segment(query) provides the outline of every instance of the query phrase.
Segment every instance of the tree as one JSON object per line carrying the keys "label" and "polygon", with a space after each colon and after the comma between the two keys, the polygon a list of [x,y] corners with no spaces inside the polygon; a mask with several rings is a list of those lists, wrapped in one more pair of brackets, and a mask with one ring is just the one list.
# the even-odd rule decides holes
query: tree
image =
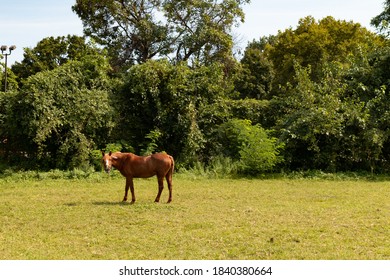
{"label": "tree", "polygon": [[[13,90],[17,90],[18,88],[17,76],[15,74],[12,70],[7,67],[7,91]],[[4,70],[5,65],[2,63],[0,63],[0,92],[5,90],[4,83],[5,83]],[[0,53],[0,59],[2,59],[2,55]]]}
{"label": "tree", "polygon": [[320,169],[332,171],[359,170],[386,170],[388,166],[388,157],[386,151],[386,144],[389,140],[389,131],[388,126],[390,120],[385,108],[389,106],[387,86],[378,81],[386,71],[382,71],[381,66],[389,64],[385,55],[378,60],[378,52],[372,54],[376,62],[371,62],[368,58],[365,64],[355,64],[349,70],[330,64],[323,72],[328,74],[319,82],[314,82],[310,77],[310,67],[305,68],[295,63],[295,81],[282,89],[283,94],[274,97],[271,101],[271,107],[276,117],[276,124],[274,128],[279,136],[279,140],[286,144],[284,152],[285,162],[290,169]]}
{"label": "tree", "polygon": [[379,31],[387,36],[390,35],[390,0],[386,0],[383,4],[384,4],[384,11],[372,19],[371,24],[377,27]]}
{"label": "tree", "polygon": [[311,70],[310,74],[312,81],[319,82],[323,77],[323,65],[330,62],[339,64],[345,68],[350,67],[354,59],[362,58],[366,56],[373,50],[384,45],[384,39],[360,26],[360,24],[338,20],[331,17],[327,17],[317,22],[313,17],[307,17],[300,20],[296,29],[289,28],[275,37],[264,47],[267,58],[272,62],[275,72],[274,89],[278,89],[278,85],[285,85],[294,81],[294,64],[297,62],[304,67],[310,66]]}
{"label": "tree", "polygon": [[137,63],[141,63],[156,57],[174,57],[176,61],[187,61],[191,59],[209,62],[224,57],[231,52],[232,40],[230,30],[237,18],[243,20],[242,4],[250,2],[247,0],[200,0],[194,1],[172,0],[117,0],[113,1],[103,0],[78,0],[72,8],[83,21],[85,34],[92,37],[100,44],[108,48],[109,53],[114,59],[114,64],[120,66],[127,66]]}
{"label": "tree", "polygon": [[360,142],[354,146],[360,146],[360,153],[365,160],[366,168],[378,171],[388,171],[390,167],[389,147],[390,137],[390,131],[389,127],[390,121],[390,115],[387,109],[390,105],[389,100],[390,90],[390,76],[388,70],[390,66],[390,48],[388,42],[387,46],[373,51],[365,60],[351,69],[348,74],[348,95],[355,99],[364,102],[364,107],[367,113],[367,117],[364,124],[364,129],[360,129],[359,134],[361,137],[356,139]]}
{"label": "tree", "polygon": [[244,14],[241,7],[243,4],[251,2],[248,0],[224,0],[220,1],[214,0],[193,1],[179,0],[166,0],[163,5],[166,17],[171,27],[175,56],[177,61],[187,61],[191,58],[202,62],[206,65],[216,61],[223,62],[232,55],[231,53],[233,45],[231,30],[232,26],[239,20],[244,21]]}
{"label": "tree", "polygon": [[240,94],[241,99],[242,98],[269,99],[272,87],[274,76],[274,72],[273,67],[271,63],[264,54],[264,50],[260,49],[256,43],[256,41],[248,45],[245,51],[244,56],[241,61],[242,70],[238,76],[236,83],[236,89]]}
{"label": "tree", "polygon": [[108,100],[112,85],[107,76],[108,64],[104,57],[98,56],[87,56],[79,61],[70,61],[52,70],[40,72],[28,78],[19,92],[13,95],[7,118],[4,125],[7,130],[7,142],[5,148],[14,152],[14,157],[18,154],[26,160],[34,158],[35,164],[40,163],[43,168],[73,168],[88,163],[90,149],[102,146],[108,137],[112,124],[112,110]]}
{"label": "tree", "polygon": [[102,45],[107,47],[109,51],[109,55],[114,58],[114,65],[131,65],[135,62],[141,63],[158,55],[163,56],[170,52],[169,27],[157,18],[161,4],[161,0],[117,0],[113,1],[109,0],[77,0],[72,9],[81,19],[84,25],[84,33],[92,38]]}
{"label": "tree", "polygon": [[345,118],[343,114],[343,106],[341,98],[346,87],[331,75],[319,83],[313,82],[310,77],[310,67],[305,68],[296,63],[295,66],[295,82],[282,89],[283,93],[278,97],[273,98],[272,103],[276,117],[276,125],[274,128],[279,135],[279,140],[285,144],[285,152],[284,156],[287,167],[294,169],[303,168],[311,168],[330,169],[334,168],[337,161],[338,151],[338,137],[343,134]]}
{"label": "tree", "polygon": [[52,70],[64,64],[70,60],[77,60],[87,55],[98,54],[98,50],[91,45],[85,42],[85,38],[83,37],[72,35],[67,35],[69,36],[51,37],[45,38],[38,42],[34,48],[24,48],[24,58],[21,62],[17,62],[12,66],[12,70],[18,78],[19,82],[39,72],[43,71]]}
{"label": "tree", "polygon": [[173,66],[166,60],[156,61],[152,60],[142,64],[131,67],[125,79],[125,83],[116,96],[116,106],[119,116],[116,138],[133,146],[137,153],[149,150],[150,146],[155,151],[166,151],[174,156],[182,165],[190,165],[203,158],[202,151],[206,144],[207,126],[202,126],[205,122],[203,118],[203,108],[210,104],[216,103],[224,96],[229,89],[228,83],[225,79],[221,65],[214,65],[191,68],[183,62]]}

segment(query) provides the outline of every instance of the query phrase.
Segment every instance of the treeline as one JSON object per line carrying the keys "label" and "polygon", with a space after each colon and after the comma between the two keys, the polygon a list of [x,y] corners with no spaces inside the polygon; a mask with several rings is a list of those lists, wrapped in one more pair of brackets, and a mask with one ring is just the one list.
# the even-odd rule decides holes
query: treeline
{"label": "treeline", "polygon": [[[297,26],[249,43],[240,60],[235,59],[230,32],[232,25],[243,16],[241,6],[245,1],[195,1],[199,6],[189,10],[189,1],[140,1],[138,6],[124,6],[128,22],[116,22],[119,6],[110,1],[100,6],[91,1],[77,1],[73,8],[83,21],[86,34],[91,40],[76,36],[45,38],[34,47],[25,49],[24,60],[13,65],[9,75],[7,92],[0,92],[0,151],[3,162],[26,169],[67,169],[90,166],[99,167],[100,149],[129,151],[141,154],[165,151],[175,157],[179,168],[190,168],[196,165],[213,165],[216,161],[233,166],[232,171],[248,174],[284,170],[319,169],[329,171],[357,171],[387,172],[390,168],[390,45],[385,35],[371,32],[357,24],[328,17],[317,21],[311,17],[302,18]],[[151,16],[158,2],[168,20],[160,21]],[[127,32],[119,30],[127,25]],[[133,19],[137,14],[139,22]]]}

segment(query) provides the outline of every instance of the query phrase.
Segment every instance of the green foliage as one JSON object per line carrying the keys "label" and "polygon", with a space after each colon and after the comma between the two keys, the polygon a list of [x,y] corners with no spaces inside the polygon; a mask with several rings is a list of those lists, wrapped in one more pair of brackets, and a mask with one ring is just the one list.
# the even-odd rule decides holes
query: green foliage
{"label": "green foliage", "polygon": [[114,59],[116,67],[130,65],[134,62],[142,63],[155,57],[175,57],[175,61],[201,61],[207,64],[217,61],[224,61],[231,58],[231,50],[233,42],[230,32],[233,25],[238,20],[242,20],[244,16],[241,6],[250,0],[235,0],[211,1],[207,0],[195,1],[172,0],[124,1],[120,3],[104,0],[77,0],[73,9],[83,22],[85,34],[92,37],[99,43],[108,48],[110,54]]}
{"label": "green foliage", "polygon": [[69,36],[51,37],[45,38],[38,42],[34,48],[24,48],[24,58],[21,62],[17,62],[12,66],[12,70],[18,78],[19,84],[30,76],[43,71],[52,70],[66,63],[71,60],[78,60],[87,55],[96,55],[99,53],[98,49],[89,43],[86,43],[84,37],[67,35]]}
{"label": "green foliage", "polygon": [[[7,91],[14,90],[18,90],[17,75],[11,70],[13,69],[8,69],[9,65],[7,65]],[[5,68],[4,70],[5,65],[1,62],[0,63],[0,92],[4,92],[5,86]],[[0,53],[0,61],[3,61],[3,57]]]}
{"label": "green foliage", "polygon": [[141,151],[141,154],[146,156],[147,155],[153,154],[153,153],[158,151],[158,143],[162,135],[162,132],[158,129],[156,129],[151,131],[144,137],[150,141],[145,149]]}
{"label": "green foliage", "polygon": [[106,0],[77,0],[72,9],[80,18],[83,22],[85,35],[92,37],[97,42],[102,45],[108,47],[108,51],[113,60],[114,66],[124,66],[133,64],[135,60],[140,63],[152,58],[157,55],[164,55],[171,50],[168,43],[168,28],[164,23],[158,20],[156,12],[159,7],[161,1],[152,0],[144,1],[122,1],[122,3]]}
{"label": "green foliage", "polygon": [[22,171],[13,170],[12,168],[4,169],[0,174],[0,180],[6,182],[20,182],[24,183],[27,181],[35,181],[56,180],[85,180],[100,181],[104,175],[95,171],[93,167],[89,166],[88,168],[75,168],[70,170],[66,170],[54,169],[47,171],[38,171],[34,170],[26,171],[22,170]]}
{"label": "green foliage", "polygon": [[206,143],[205,133],[200,126],[201,109],[221,99],[229,89],[221,68],[217,65],[199,67],[192,69],[184,64],[173,65],[164,59],[160,61],[149,61],[141,65],[133,66],[129,72],[124,85],[117,95],[115,104],[121,118],[118,123],[118,129],[121,133],[121,137],[136,149],[136,152],[165,151],[177,158],[186,165],[190,165],[201,158],[201,151]]}
{"label": "green foliage", "polygon": [[163,1],[163,9],[171,30],[173,31],[171,35],[173,39],[174,48],[177,61],[187,61],[191,59],[195,61],[201,61],[205,66],[215,62],[230,63],[227,61],[231,60],[233,41],[231,34],[232,27],[239,21],[243,22],[244,16],[241,6],[251,1],[247,0],[230,0],[214,1],[206,0],[196,1],[174,0]]}
{"label": "green foliage", "polygon": [[264,129],[258,125],[252,125],[251,121],[247,120],[232,119],[220,126],[220,138],[223,154],[235,160],[239,160],[241,172],[253,175],[272,170],[282,159],[278,156],[283,145],[277,145],[277,139],[270,137]]}
{"label": "green foliage", "polygon": [[90,153],[90,159],[89,157],[90,164],[93,168],[94,170],[101,171],[103,170],[102,165],[102,154],[101,150],[92,150]]}
{"label": "green foliage", "polygon": [[195,162],[190,168],[186,168],[179,164],[178,168],[176,168],[181,177],[196,179],[205,178],[234,178],[239,175],[239,171],[240,165],[238,161],[232,159],[232,158],[221,155],[211,157],[207,163],[199,161]]}
{"label": "green foliage", "polygon": [[241,61],[242,69],[236,81],[236,89],[240,94],[240,98],[245,98],[268,99],[270,96],[273,80],[275,74],[271,63],[268,59],[264,54],[262,50],[258,48],[256,44],[252,43],[246,48],[244,56]]}
{"label": "green foliage", "polygon": [[95,149],[90,152],[89,161],[94,170],[102,171],[102,150],[106,153],[113,152],[134,152],[134,149],[126,143],[122,141],[122,142],[109,143],[104,146],[100,146],[100,149]]}
{"label": "green foliage", "polygon": [[360,139],[363,152],[362,154],[365,159],[366,164],[372,171],[376,169],[380,171],[388,170],[390,166],[389,155],[390,131],[389,130],[390,117],[388,110],[390,105],[389,101],[390,77],[388,70],[390,66],[390,49],[388,44],[384,47],[374,51],[367,59],[363,66],[353,68],[349,73],[350,76],[349,89],[348,93],[356,100],[361,100],[366,114],[360,130],[361,139]]}
{"label": "green foliage", "polygon": [[[311,16],[301,20],[296,29],[289,29],[267,38],[263,38],[258,42],[252,42],[247,49],[247,55],[242,62],[243,67],[259,65],[260,61],[269,61],[274,75],[269,96],[263,94],[262,98],[269,98],[270,102],[263,112],[264,119],[261,123],[274,130],[280,141],[286,144],[283,154],[285,159],[285,167],[295,170],[301,168],[305,169],[310,168],[330,170],[382,170],[387,168],[389,160],[386,155],[387,129],[388,119],[384,110],[387,102],[383,99],[387,94],[388,71],[381,70],[389,67],[388,60],[387,42],[381,37],[352,22],[337,21],[330,17],[325,18],[317,22]],[[256,82],[248,83],[253,75],[263,72],[259,69],[243,75],[245,79],[236,84],[236,89],[246,93],[249,88],[255,88]],[[268,85],[261,78],[257,78],[259,86]],[[251,86],[244,87],[242,81]]]}
{"label": "green foliage", "polygon": [[[348,69],[348,71],[336,65],[324,65],[324,71],[326,75],[320,82],[316,82],[311,79],[311,67],[304,68],[295,63],[295,70],[296,76],[293,82],[283,89],[284,95],[273,99],[270,107],[277,111],[275,131],[278,131],[280,140],[286,143],[285,155],[286,163],[294,170],[298,168],[322,169],[331,171],[344,170],[370,170],[387,168],[388,162],[385,149],[388,138],[388,128],[381,125],[388,122],[387,115],[379,112],[384,112],[382,105],[386,106],[386,87],[361,84],[362,81],[375,81],[369,75],[373,74],[372,66],[368,65]],[[376,74],[375,80],[379,79],[380,75]],[[355,75],[359,75],[359,80],[355,80]],[[383,117],[387,120],[379,122]]]}
{"label": "green foliage", "polygon": [[379,31],[380,32],[385,35],[388,36],[390,35],[390,25],[389,27],[390,21],[390,1],[388,0],[387,0],[383,2],[384,7],[384,11],[372,19],[371,24],[373,24]]}
{"label": "green foliage", "polygon": [[[89,152],[94,146],[106,141],[112,126],[111,116],[112,112],[109,102],[109,96],[111,85],[107,75],[108,65],[104,58],[95,56],[86,57],[81,61],[71,61],[66,64],[51,71],[41,72],[28,78],[20,92],[16,97],[17,101],[13,113],[19,124],[18,133],[23,133],[26,138],[22,140],[28,143],[30,149],[28,157],[37,157],[49,167],[68,168],[77,167],[87,163],[89,158]],[[17,115],[22,110],[23,114]]]}
{"label": "green foliage", "polygon": [[[287,170],[321,169],[327,172],[364,170],[371,172],[388,172],[390,168],[390,95],[390,49],[388,38],[371,32],[357,24],[327,17],[317,21],[310,16],[300,20],[296,28],[291,28],[249,43],[239,63],[232,57],[232,27],[245,18],[241,7],[249,0],[210,0],[188,1],[179,0],[117,1],[78,0],[72,8],[83,21],[85,34],[105,49],[104,53],[82,37],[72,36],[42,39],[35,48],[26,48],[24,61],[14,65],[9,73],[9,92],[0,92],[0,154],[4,163],[16,164],[19,169],[44,168],[88,170],[90,164],[99,171],[101,156],[100,149],[147,154],[164,151],[174,156],[179,170],[196,170],[209,176],[224,174],[259,174],[280,168]],[[385,32],[387,26],[388,0],[384,12],[372,21]]]}
{"label": "green foliage", "polygon": [[[103,150],[107,153],[111,151],[112,152],[119,152],[123,151],[124,147],[122,143],[117,143],[117,142],[115,143],[108,143]],[[100,152],[100,157],[101,155],[101,150]]]}
{"label": "green foliage", "polygon": [[337,20],[331,17],[327,17],[317,22],[314,18],[309,16],[300,20],[297,29],[291,28],[279,33],[276,37],[271,37],[270,41],[264,48],[267,57],[273,64],[274,70],[277,74],[274,81],[275,85],[273,88],[276,89],[278,84],[284,85],[288,82],[292,82],[294,75],[294,64],[297,62],[304,67],[311,66],[310,78],[317,83],[323,78],[323,64],[338,63],[344,67],[350,67],[351,57],[355,58],[367,55],[372,49],[383,46],[383,39],[375,34],[355,23]]}

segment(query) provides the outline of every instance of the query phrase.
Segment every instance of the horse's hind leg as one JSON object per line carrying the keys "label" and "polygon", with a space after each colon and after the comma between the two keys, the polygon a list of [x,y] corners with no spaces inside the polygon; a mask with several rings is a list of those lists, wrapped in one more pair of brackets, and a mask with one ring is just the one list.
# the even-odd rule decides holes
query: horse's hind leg
{"label": "horse's hind leg", "polygon": [[169,197],[167,203],[170,203],[172,200],[172,174],[173,173],[169,172],[168,173],[166,176],[167,183],[168,185],[169,193]]}
{"label": "horse's hind leg", "polygon": [[161,176],[157,176],[158,180],[158,193],[156,197],[155,202],[159,202],[160,198],[162,192],[164,187],[163,182],[163,178],[165,177]]}

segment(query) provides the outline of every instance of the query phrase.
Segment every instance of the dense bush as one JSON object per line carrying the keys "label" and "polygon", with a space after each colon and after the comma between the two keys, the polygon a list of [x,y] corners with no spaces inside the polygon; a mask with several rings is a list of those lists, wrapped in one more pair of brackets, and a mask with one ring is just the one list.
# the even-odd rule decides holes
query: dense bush
{"label": "dense bush", "polygon": [[282,145],[277,145],[277,139],[269,136],[267,132],[259,125],[252,125],[250,120],[246,120],[233,119],[220,126],[220,140],[222,153],[226,156],[239,161],[239,171],[246,174],[254,175],[268,171],[270,171],[281,161],[281,157],[279,156]]}
{"label": "dense bush", "polygon": [[107,76],[107,69],[108,65],[103,57],[87,56],[81,61],[71,61],[62,66],[50,71],[41,72],[28,78],[18,93],[12,95],[7,116],[3,124],[5,143],[6,149],[28,160],[33,158],[39,166],[46,168],[73,168],[88,164],[90,150],[95,146],[105,142],[112,127],[112,109],[109,103],[109,96],[112,83]]}

